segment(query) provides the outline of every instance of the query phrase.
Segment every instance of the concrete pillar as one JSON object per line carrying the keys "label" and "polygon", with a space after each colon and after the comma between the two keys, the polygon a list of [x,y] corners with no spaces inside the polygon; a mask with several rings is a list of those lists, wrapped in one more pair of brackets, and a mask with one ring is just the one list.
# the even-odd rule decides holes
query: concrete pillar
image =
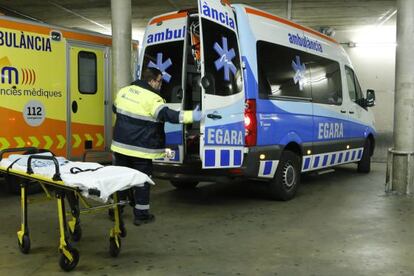
{"label": "concrete pillar", "polygon": [[413,174],[413,166],[414,162],[412,153],[414,152],[414,53],[413,49],[414,41],[414,0],[397,0],[397,40],[396,63],[395,99],[394,126],[394,150],[400,154],[393,155],[392,167],[392,191],[401,194],[405,194],[410,193],[410,185],[412,188]]}
{"label": "concrete pillar", "polygon": [[131,8],[131,0],[111,0],[112,28],[112,70],[111,74],[112,78],[112,95],[114,96],[120,88],[127,85],[132,81],[131,64],[131,43],[132,39]]}

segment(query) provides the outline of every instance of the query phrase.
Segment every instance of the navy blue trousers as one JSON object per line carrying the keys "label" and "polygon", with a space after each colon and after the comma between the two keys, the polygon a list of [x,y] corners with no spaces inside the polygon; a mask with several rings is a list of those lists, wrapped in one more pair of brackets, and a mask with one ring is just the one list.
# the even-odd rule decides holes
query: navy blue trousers
{"label": "navy blue trousers", "polygon": [[[149,215],[150,203],[150,183],[145,183],[143,187],[134,187],[132,188],[134,212],[135,217],[144,218]],[[148,175],[148,176],[152,176],[153,166],[151,159],[146,159],[135,157],[125,155],[114,152],[114,165],[119,166],[123,166],[138,170]]]}

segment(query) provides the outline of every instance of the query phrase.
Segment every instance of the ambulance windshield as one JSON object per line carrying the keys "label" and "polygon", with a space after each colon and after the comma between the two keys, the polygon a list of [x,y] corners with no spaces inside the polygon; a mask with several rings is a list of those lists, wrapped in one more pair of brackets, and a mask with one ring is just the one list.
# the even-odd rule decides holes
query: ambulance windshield
{"label": "ambulance windshield", "polygon": [[167,103],[180,103],[182,92],[179,91],[182,87],[183,53],[184,42],[183,40],[177,41],[158,44],[146,47],[145,52],[142,69],[143,70],[149,67],[154,67],[160,70],[163,74],[163,84],[160,93]]}

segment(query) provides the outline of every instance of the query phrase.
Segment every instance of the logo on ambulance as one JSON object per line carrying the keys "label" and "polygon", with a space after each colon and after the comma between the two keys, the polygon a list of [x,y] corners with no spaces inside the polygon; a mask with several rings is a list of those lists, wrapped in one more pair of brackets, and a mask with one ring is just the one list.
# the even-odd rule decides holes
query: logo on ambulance
{"label": "logo on ambulance", "polygon": [[6,66],[1,69],[1,84],[13,84],[34,85],[36,82],[36,74],[35,70],[27,68],[24,68],[20,69],[20,74],[18,69],[14,67],[10,66]]}
{"label": "logo on ambulance", "polygon": [[306,79],[305,78],[306,68],[304,63],[301,63],[300,58],[299,56],[296,56],[296,61],[293,60],[291,64],[293,69],[295,72],[294,78],[294,82],[295,84],[299,83],[299,89],[302,91],[304,87]]}
{"label": "logo on ambulance", "polygon": [[216,42],[214,45],[214,49],[216,52],[220,57],[215,61],[215,66],[217,71],[218,71],[223,68],[224,68],[224,78],[226,81],[230,81],[230,71],[235,75],[237,70],[235,66],[232,61],[235,57],[236,56],[235,51],[233,48],[229,50],[228,47],[228,41],[226,37],[222,37],[222,47]]}
{"label": "logo on ambulance", "polygon": [[168,73],[166,71],[171,65],[172,67],[172,62],[170,58],[169,58],[165,61],[163,61],[163,53],[157,53],[157,58],[156,65],[154,62],[150,61],[148,65],[149,68],[155,68],[161,71],[164,82],[165,80],[168,84],[171,80],[172,76]]}

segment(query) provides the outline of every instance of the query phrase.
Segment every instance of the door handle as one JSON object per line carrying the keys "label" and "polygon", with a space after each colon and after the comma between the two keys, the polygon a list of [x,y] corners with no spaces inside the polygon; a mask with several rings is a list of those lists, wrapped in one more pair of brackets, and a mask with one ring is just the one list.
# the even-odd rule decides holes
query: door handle
{"label": "door handle", "polygon": [[346,110],[342,110],[339,112],[343,113],[346,113]]}
{"label": "door handle", "polygon": [[211,114],[207,114],[207,117],[214,120],[221,119],[222,119],[222,116],[217,114],[213,114],[215,113]]}
{"label": "door handle", "polygon": [[350,114],[354,114],[356,112],[352,111],[349,111]]}

